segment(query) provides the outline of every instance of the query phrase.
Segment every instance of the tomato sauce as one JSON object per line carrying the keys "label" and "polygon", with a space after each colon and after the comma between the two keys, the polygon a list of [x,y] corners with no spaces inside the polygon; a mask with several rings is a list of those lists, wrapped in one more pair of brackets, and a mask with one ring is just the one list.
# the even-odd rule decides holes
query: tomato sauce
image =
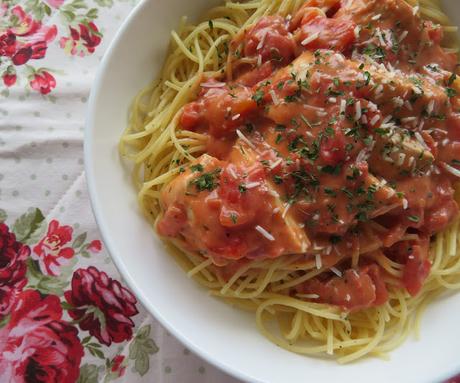
{"label": "tomato sauce", "polygon": [[[428,257],[430,237],[446,228],[458,214],[453,185],[460,173],[460,108],[456,75],[456,56],[441,49],[442,29],[438,25],[422,20],[414,9],[401,0],[309,0],[296,14],[289,17],[266,16],[236,36],[230,45],[229,69],[223,79],[205,79],[196,100],[184,106],[180,121],[181,128],[209,135],[207,153],[187,167],[163,190],[161,201],[164,212],[156,228],[161,235],[180,239],[187,249],[211,258],[215,266],[228,276],[250,261],[301,254],[327,269],[318,276],[295,288],[291,294],[306,294],[312,301],[328,303],[352,310],[381,305],[388,299],[386,280],[390,278],[371,256],[377,252],[404,266],[400,284],[413,296],[420,291],[431,267]],[[351,253],[361,252],[359,265],[351,265]]]}

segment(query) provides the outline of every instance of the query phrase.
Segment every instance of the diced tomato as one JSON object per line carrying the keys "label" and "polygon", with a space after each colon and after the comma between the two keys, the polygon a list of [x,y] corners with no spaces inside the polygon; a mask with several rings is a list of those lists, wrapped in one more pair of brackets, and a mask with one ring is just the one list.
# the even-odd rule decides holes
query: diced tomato
{"label": "diced tomato", "polygon": [[260,54],[263,62],[271,60],[285,64],[289,63],[295,56],[296,45],[293,39],[288,32],[285,21],[281,16],[268,16],[260,19],[258,23],[248,31],[245,37],[245,42],[244,55],[247,57],[256,56]]}
{"label": "diced tomato", "polygon": [[347,310],[357,310],[370,307],[378,306],[386,302],[388,298],[388,293],[384,282],[381,275],[379,266],[375,265],[370,265],[362,268],[357,271],[350,269],[345,271],[343,277],[333,277],[327,281],[322,281],[316,278],[306,282],[298,292],[308,294],[316,294],[320,296],[316,301],[340,306]]}
{"label": "diced tomato", "polygon": [[173,237],[177,236],[185,225],[187,220],[186,213],[184,207],[174,204],[169,206],[163,216],[159,221],[157,225],[157,230],[160,235],[169,237]]}
{"label": "diced tomato", "polygon": [[426,30],[431,41],[436,44],[440,44],[443,38],[443,31],[440,25],[437,25],[430,21],[425,21],[424,24]]}
{"label": "diced tomato", "polygon": [[386,251],[386,254],[397,261],[397,262],[405,264],[402,280],[404,286],[409,293],[413,296],[417,295],[430,271],[431,267],[431,263],[428,259],[429,245],[429,238],[428,237],[417,240],[400,242],[395,244],[392,248]]}
{"label": "diced tomato", "polygon": [[450,199],[432,209],[426,214],[424,226],[424,230],[430,234],[437,233],[445,229],[452,221],[457,215],[459,211],[458,204],[452,199]]}
{"label": "diced tomato", "polygon": [[333,166],[337,165],[344,160],[346,156],[345,145],[346,143],[344,134],[341,128],[341,124],[337,123],[333,126],[334,134],[329,137],[325,137],[321,143],[320,154],[321,159],[325,164]]}
{"label": "diced tomato", "polygon": [[293,31],[313,18],[317,16],[323,16],[325,11],[328,17],[332,17],[337,11],[340,7],[340,0],[307,0],[302,6],[299,10],[294,16],[291,22],[290,27],[290,31]]}
{"label": "diced tomato", "polygon": [[301,26],[297,39],[300,43],[310,36],[318,34],[318,37],[307,44],[303,46],[310,50],[321,49],[334,49],[341,52],[346,51],[352,44],[355,40],[355,36],[354,31],[356,24],[349,20],[345,20],[322,17],[316,17],[310,20],[307,15],[303,17],[306,23]]}
{"label": "diced tomato", "polygon": [[196,126],[200,123],[202,117],[201,110],[202,108],[198,102],[192,102],[185,105],[182,113],[180,119],[180,124],[183,129],[190,130],[194,130]]}
{"label": "diced tomato", "polygon": [[405,266],[403,277],[403,281],[407,291],[413,296],[417,295],[430,271],[431,265],[430,261],[426,259],[422,259],[421,254],[420,255],[421,250],[419,246],[414,246],[412,254],[408,258],[408,260]]}
{"label": "diced tomato", "polygon": [[243,86],[238,86],[231,90],[225,87],[219,88],[210,88],[204,93],[199,101],[189,103],[185,106],[180,119],[180,124],[184,129],[195,130],[200,126],[204,129],[209,128],[208,132],[215,137],[222,137],[235,134],[234,132],[257,106],[256,102],[252,98],[252,90]]}
{"label": "diced tomato", "polygon": [[[255,219],[259,204],[256,198],[253,194],[240,189],[240,185],[244,185],[245,183],[258,182],[262,181],[264,174],[263,168],[259,165],[247,170],[249,175],[244,180],[240,175],[238,168],[231,164],[222,173],[220,187],[218,193],[222,201],[222,207],[220,213],[219,220],[222,226],[232,228],[236,228],[251,222]],[[233,177],[237,174],[237,178]]]}
{"label": "diced tomato", "polygon": [[260,82],[266,79],[273,73],[274,69],[274,65],[270,62],[265,62],[261,66],[249,71],[238,77],[237,81],[241,84],[250,87],[254,86]]}

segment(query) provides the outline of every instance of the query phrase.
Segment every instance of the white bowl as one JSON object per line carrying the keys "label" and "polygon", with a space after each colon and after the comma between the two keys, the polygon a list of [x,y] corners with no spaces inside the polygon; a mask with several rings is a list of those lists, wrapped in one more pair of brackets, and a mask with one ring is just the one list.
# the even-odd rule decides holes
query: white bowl
{"label": "white bowl", "polygon": [[[128,284],[143,304],[165,327],[188,347],[210,362],[238,378],[249,381],[266,382],[374,382],[438,382],[460,371],[460,358],[458,352],[460,345],[460,294],[439,300],[429,308],[423,320],[420,340],[409,339],[391,355],[391,360],[368,359],[344,366],[325,360],[300,356],[286,351],[272,344],[258,332],[253,315],[239,311],[209,296],[176,265],[137,208],[136,193],[130,181],[130,172],[118,157],[117,142],[127,122],[128,109],[134,96],[153,79],[161,67],[171,31],[176,27],[182,14],[195,18],[206,9],[217,4],[218,0],[145,0],[138,5],[119,30],[103,60],[90,96],[85,142],[85,161],[90,194],[94,210],[104,241],[116,264]],[[453,0],[449,10],[460,26],[460,2]]]}

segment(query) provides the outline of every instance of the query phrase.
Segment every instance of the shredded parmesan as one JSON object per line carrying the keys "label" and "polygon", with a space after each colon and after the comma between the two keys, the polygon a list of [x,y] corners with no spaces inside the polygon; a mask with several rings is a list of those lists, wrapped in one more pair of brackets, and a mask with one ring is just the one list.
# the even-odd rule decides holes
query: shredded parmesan
{"label": "shredded parmesan", "polygon": [[238,178],[235,172],[231,166],[230,165],[227,169],[230,174],[234,179],[238,179]]}
{"label": "shredded parmesan", "polygon": [[414,16],[418,13],[419,9],[419,8],[418,4],[417,6],[414,6],[412,12]]}
{"label": "shredded parmesan", "polygon": [[284,220],[286,216],[287,214],[287,213],[291,206],[292,205],[288,203],[287,205],[286,203],[282,216],[282,217]]}
{"label": "shredded parmesan", "polygon": [[460,178],[460,170],[457,169],[445,163],[443,165],[446,171],[447,171],[453,175]]}
{"label": "shredded parmesan", "polygon": [[318,38],[320,33],[318,32],[316,32],[304,39],[301,43],[304,47],[305,46],[314,41]]}
{"label": "shredded parmesan", "polygon": [[318,270],[322,268],[322,261],[321,254],[317,253],[316,255],[315,253],[315,261],[316,267]]}
{"label": "shredded parmesan", "polygon": [[359,39],[360,35],[361,28],[359,25],[355,27],[354,30],[354,34],[356,39]]}
{"label": "shredded parmesan", "polygon": [[408,35],[408,31],[406,30],[402,32],[399,38],[399,43],[401,43]]}
{"label": "shredded parmesan", "polygon": [[380,115],[376,115],[371,119],[370,123],[373,127],[380,119]]}
{"label": "shredded parmesan", "polygon": [[357,120],[358,122],[362,115],[361,102],[359,101],[357,101],[355,105],[356,112],[355,117],[356,122]]}
{"label": "shredded parmesan", "polygon": [[342,277],[342,272],[336,268],[335,267],[331,267],[330,270],[339,277]]}
{"label": "shredded parmesan", "polygon": [[272,99],[274,104],[277,105],[281,104],[280,103],[280,100],[277,95],[273,89],[272,88],[269,92],[270,95]]}
{"label": "shredded parmesan", "polygon": [[406,198],[402,199],[402,201],[403,209],[406,210],[408,209],[408,200]]}
{"label": "shredded parmesan", "polygon": [[255,145],[250,141],[247,138],[238,128],[236,131],[236,132],[239,138],[243,141],[250,147],[254,149],[255,149]]}
{"label": "shredded parmesan", "polygon": [[269,190],[269,191],[268,193],[274,197],[277,198],[281,197],[280,196],[275,190]]}
{"label": "shredded parmesan", "polygon": [[266,31],[263,35],[259,43],[256,48],[256,50],[259,50],[263,48],[265,41],[268,31]]}
{"label": "shredded parmesan", "polygon": [[428,114],[431,115],[433,113],[435,105],[435,100],[431,100],[428,105],[427,110]]}
{"label": "shredded parmesan", "polygon": [[252,189],[257,187],[261,185],[261,183],[259,182],[252,182],[250,183],[249,183],[245,185],[246,189]]}
{"label": "shredded parmesan", "polygon": [[259,233],[267,239],[271,241],[274,241],[275,239],[269,232],[259,225],[258,224],[255,228]]}
{"label": "shredded parmesan", "polygon": [[346,100],[344,99],[342,99],[340,105],[340,113],[342,116],[345,112],[346,104]]}
{"label": "shredded parmesan", "polygon": [[270,169],[272,170],[275,169],[278,165],[282,163],[282,159],[280,157],[279,159],[270,165]]}
{"label": "shredded parmesan", "polygon": [[237,114],[232,117],[232,121],[235,121],[240,118],[241,115],[239,114]]}
{"label": "shredded parmesan", "polygon": [[380,14],[376,14],[378,15],[373,16],[371,19],[375,21],[380,19],[382,15]]}

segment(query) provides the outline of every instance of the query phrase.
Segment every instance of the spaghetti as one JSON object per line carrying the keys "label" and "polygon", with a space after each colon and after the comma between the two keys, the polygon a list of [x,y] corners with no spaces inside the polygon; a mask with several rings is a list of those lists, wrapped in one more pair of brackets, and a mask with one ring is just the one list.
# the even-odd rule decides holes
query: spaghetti
{"label": "spaghetti", "polygon": [[[139,203],[147,218],[170,243],[169,250],[184,269],[211,293],[242,309],[255,311],[258,328],[269,340],[288,350],[305,355],[331,354],[342,364],[370,355],[384,357],[407,338],[415,324],[418,331],[422,311],[444,291],[460,289],[460,257],[458,253],[458,209],[451,186],[460,174],[456,158],[455,114],[450,112],[458,102],[455,70],[457,46],[455,31],[436,0],[378,1],[344,0],[257,0],[238,3],[230,2],[210,10],[196,26],[183,19],[177,32],[172,32],[171,47],[159,78],[143,90],[134,101],[129,125],[120,142],[120,152],[135,163],[133,178],[139,189]],[[427,49],[417,56],[411,48],[425,39]],[[437,202],[421,206],[419,201],[428,198]]]}

